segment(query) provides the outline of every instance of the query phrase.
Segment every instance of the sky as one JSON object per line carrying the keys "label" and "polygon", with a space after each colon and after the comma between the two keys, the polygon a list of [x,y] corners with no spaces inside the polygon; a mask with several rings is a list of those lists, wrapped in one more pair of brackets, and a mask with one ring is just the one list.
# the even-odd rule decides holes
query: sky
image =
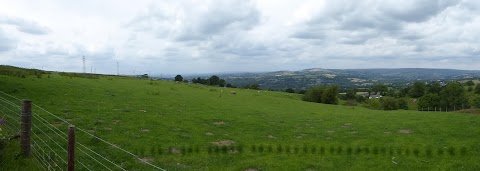
{"label": "sky", "polygon": [[57,71],[74,72],[83,72],[83,64],[82,57],[85,56],[86,71],[107,74],[117,74],[117,62],[120,74],[182,74],[236,72],[254,72],[319,68],[341,69],[354,68],[441,68],[475,70],[480,68],[480,1],[476,0],[290,0],[260,0],[256,1],[240,0],[103,0],[44,0],[40,1],[22,0],[0,0],[0,64]]}

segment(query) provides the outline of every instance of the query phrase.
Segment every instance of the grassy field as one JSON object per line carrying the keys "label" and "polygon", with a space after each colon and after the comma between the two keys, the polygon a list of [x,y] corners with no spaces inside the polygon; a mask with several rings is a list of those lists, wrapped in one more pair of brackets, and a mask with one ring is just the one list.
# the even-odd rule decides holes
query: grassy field
{"label": "grassy field", "polygon": [[[114,77],[100,77],[100,79],[72,78],[54,74],[43,78],[32,77],[22,78],[6,76],[0,76],[0,90],[20,98],[30,99],[36,104],[81,128],[132,152],[151,162],[168,170],[376,170],[480,170],[480,115],[452,113],[405,111],[379,111],[362,108],[311,103],[300,101],[300,95],[274,92],[223,88],[163,81],[156,81]],[[133,159],[114,151],[110,151],[107,147],[85,135],[79,134],[77,139],[103,155],[113,156],[114,160],[120,162]],[[138,162],[130,161],[121,164],[129,170],[146,170],[153,169]],[[66,130],[66,125],[38,110],[33,110],[62,130]],[[235,91],[236,95],[229,93]]]}

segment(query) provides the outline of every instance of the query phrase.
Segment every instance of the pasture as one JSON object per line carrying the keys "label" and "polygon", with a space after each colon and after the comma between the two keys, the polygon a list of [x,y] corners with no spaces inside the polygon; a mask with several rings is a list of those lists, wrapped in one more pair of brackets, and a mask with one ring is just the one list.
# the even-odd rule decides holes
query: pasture
{"label": "pasture", "polygon": [[[55,73],[49,76],[20,78],[0,75],[0,90],[16,97],[29,100],[61,118],[133,153],[167,170],[480,170],[480,115],[446,112],[388,111],[371,110],[359,107],[317,104],[301,101],[301,95],[276,92],[224,88],[174,82],[109,76],[92,79],[61,76]],[[138,161],[121,162],[133,159],[114,151],[87,136],[79,135],[78,140],[103,155],[111,157],[128,170],[154,170]],[[50,124],[66,131],[67,125],[39,110],[34,111],[48,120]]]}

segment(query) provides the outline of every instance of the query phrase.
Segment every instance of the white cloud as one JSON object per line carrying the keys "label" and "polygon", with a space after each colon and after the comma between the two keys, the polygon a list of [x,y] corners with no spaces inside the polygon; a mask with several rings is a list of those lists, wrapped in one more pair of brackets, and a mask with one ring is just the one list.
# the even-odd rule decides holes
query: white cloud
{"label": "white cloud", "polygon": [[464,69],[478,69],[480,65],[473,62],[480,54],[480,9],[480,3],[475,0],[368,0],[352,1],[346,0],[262,1],[218,0],[196,1],[155,0],[123,1],[106,0],[102,1],[89,0],[81,1],[57,1],[49,0],[40,2],[23,0],[13,1],[0,1],[0,63],[28,67],[44,67],[51,70],[72,71],[80,72],[82,68],[81,56],[86,56],[88,68],[96,68],[97,72],[116,74],[116,61],[120,62],[121,72],[125,74],[150,72],[155,74],[166,73],[193,73],[202,72],[294,70],[314,67],[333,68],[369,68],[373,62],[376,67],[437,67]]}

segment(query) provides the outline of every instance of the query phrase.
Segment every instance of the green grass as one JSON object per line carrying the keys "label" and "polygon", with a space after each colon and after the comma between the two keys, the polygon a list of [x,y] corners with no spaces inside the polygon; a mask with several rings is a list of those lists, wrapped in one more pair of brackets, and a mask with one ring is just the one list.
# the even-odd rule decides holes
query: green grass
{"label": "green grass", "polygon": [[[249,169],[264,170],[480,170],[480,150],[480,115],[463,114],[459,113],[404,111],[388,111],[370,110],[365,108],[311,103],[301,101],[301,96],[289,93],[222,88],[162,81],[139,80],[126,78],[104,77],[98,79],[72,78],[52,75],[41,78],[32,77],[24,78],[0,76],[0,90],[20,98],[28,99],[81,128],[137,154],[168,170],[245,170]],[[111,157],[130,170],[147,170],[151,168],[83,134],[79,133],[77,139],[102,154]],[[234,141],[231,148],[216,147],[211,143],[226,140]],[[58,121],[47,114],[34,108],[35,112],[53,123]],[[62,130],[66,130],[66,125],[56,125]],[[228,153],[229,150],[238,150],[235,154]],[[402,129],[412,133],[399,133]],[[236,96],[229,92],[236,91]]]}

